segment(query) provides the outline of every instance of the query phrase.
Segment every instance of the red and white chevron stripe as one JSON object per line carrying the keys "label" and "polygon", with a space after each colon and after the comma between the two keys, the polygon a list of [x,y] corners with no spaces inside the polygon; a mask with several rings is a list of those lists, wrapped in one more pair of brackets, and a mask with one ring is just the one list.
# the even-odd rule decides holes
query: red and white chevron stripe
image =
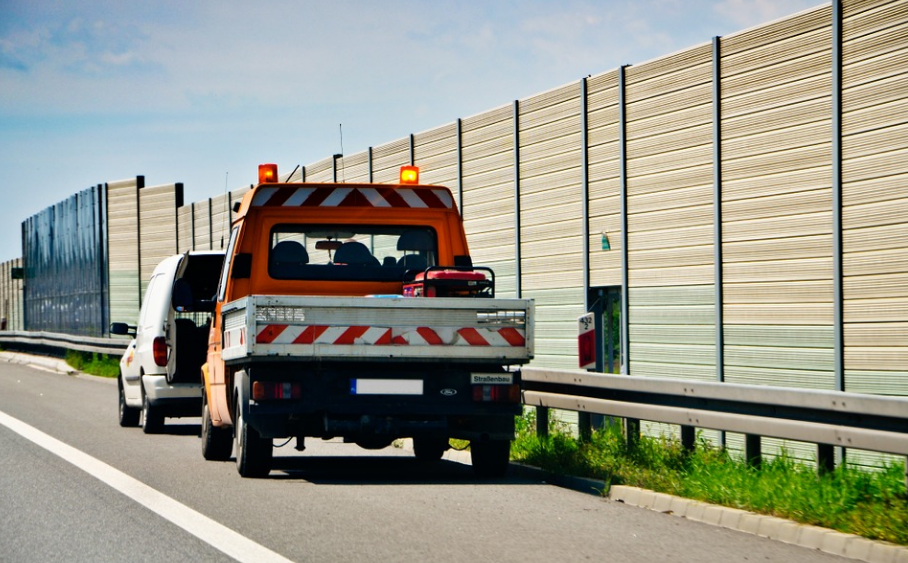
{"label": "red and white chevron stripe", "polygon": [[259,327],[256,336],[256,343],[261,344],[385,345],[406,346],[472,346],[509,347],[524,346],[526,342],[524,330],[509,327],[501,328],[446,327],[442,328],[415,327],[336,326],[267,324]]}
{"label": "red and white chevron stripe", "polygon": [[322,187],[309,185],[300,187],[287,186],[273,187],[259,187],[253,197],[252,207],[358,207],[453,208],[454,204],[450,191],[446,188],[438,187],[417,189],[386,186],[361,186],[339,187],[332,185]]}

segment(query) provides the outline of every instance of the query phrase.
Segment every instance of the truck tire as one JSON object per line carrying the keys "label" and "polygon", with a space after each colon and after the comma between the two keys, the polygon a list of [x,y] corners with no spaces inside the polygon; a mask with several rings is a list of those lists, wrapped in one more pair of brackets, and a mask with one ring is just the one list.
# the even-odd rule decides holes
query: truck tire
{"label": "truck tire", "polygon": [[449,441],[447,437],[443,437],[431,435],[413,436],[413,443],[414,455],[419,461],[428,462],[436,462],[440,460],[445,452],[449,447]]}
{"label": "truck tire", "polygon": [[242,409],[238,401],[235,419],[235,443],[237,471],[244,478],[256,478],[265,477],[269,474],[273,453],[272,441],[259,435],[258,431],[246,424],[245,420],[242,414]]}
{"label": "truck tire", "polygon": [[506,474],[509,467],[510,455],[510,440],[491,440],[487,441],[471,441],[471,456],[473,468],[475,475],[482,478],[497,478],[502,477]]}
{"label": "truck tire", "polygon": [[204,459],[212,461],[225,461],[229,460],[232,452],[233,444],[233,438],[232,434],[228,429],[216,427],[212,425],[206,394],[203,387],[202,394],[202,412],[201,433],[202,451]]}
{"label": "truck tire", "polygon": [[144,434],[153,434],[162,432],[164,422],[164,417],[160,410],[151,404],[143,390],[142,395],[142,402],[141,423]]}
{"label": "truck tire", "polygon": [[118,388],[119,402],[118,415],[119,425],[122,427],[137,427],[139,424],[141,411],[137,408],[128,406],[126,402],[125,393],[122,382],[122,378],[118,378]]}

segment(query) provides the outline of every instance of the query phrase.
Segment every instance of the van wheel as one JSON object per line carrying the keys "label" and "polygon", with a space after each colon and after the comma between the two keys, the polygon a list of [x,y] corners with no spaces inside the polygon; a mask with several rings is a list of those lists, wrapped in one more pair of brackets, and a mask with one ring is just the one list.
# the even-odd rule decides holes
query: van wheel
{"label": "van wheel", "polygon": [[445,452],[449,447],[449,441],[446,436],[426,435],[421,436],[414,436],[413,443],[414,454],[417,459],[426,462],[435,462],[440,460]]}
{"label": "van wheel", "polygon": [[229,429],[216,427],[212,425],[206,394],[203,388],[203,398],[201,431],[202,451],[204,459],[212,461],[225,461],[229,460],[233,446],[233,437]]}
{"label": "van wheel", "polygon": [[141,423],[144,434],[152,434],[161,432],[164,424],[164,417],[160,410],[151,404],[143,390],[142,395],[142,400]]}
{"label": "van wheel", "polygon": [[137,427],[139,424],[141,411],[137,408],[128,406],[126,402],[122,379],[118,377],[118,392],[119,398],[118,419],[120,427]]}
{"label": "van wheel", "polygon": [[261,437],[255,429],[247,425],[242,415],[242,407],[238,404],[236,408],[235,425],[235,443],[237,471],[243,477],[265,477],[269,474],[273,453],[272,440]]}
{"label": "van wheel", "polygon": [[503,477],[507,472],[509,466],[510,456],[510,440],[490,440],[488,441],[471,441],[471,456],[473,468],[475,475],[482,478],[496,478]]}

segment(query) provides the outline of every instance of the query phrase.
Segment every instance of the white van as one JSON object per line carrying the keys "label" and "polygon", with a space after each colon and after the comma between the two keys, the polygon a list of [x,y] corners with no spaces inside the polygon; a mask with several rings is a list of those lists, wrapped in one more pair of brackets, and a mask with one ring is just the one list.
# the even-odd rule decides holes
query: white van
{"label": "white van", "polygon": [[[125,427],[141,425],[146,434],[162,431],[165,417],[199,416],[201,411],[201,368],[206,358],[210,319],[224,256],[223,252],[192,252],[170,256],[155,268],[148,285],[141,308],[137,327],[120,322],[111,323],[110,334],[134,336],[120,361],[119,390],[119,424]],[[182,306],[174,308],[175,293]]]}

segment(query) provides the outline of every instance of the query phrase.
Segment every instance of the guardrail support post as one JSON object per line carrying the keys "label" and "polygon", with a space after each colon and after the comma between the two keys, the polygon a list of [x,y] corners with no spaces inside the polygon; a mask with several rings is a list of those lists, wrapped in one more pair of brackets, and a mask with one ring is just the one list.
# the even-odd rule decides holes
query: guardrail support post
{"label": "guardrail support post", "polygon": [[684,450],[689,453],[694,451],[695,447],[696,433],[696,427],[690,426],[682,425],[680,430],[681,436],[681,443]]}
{"label": "guardrail support post", "polygon": [[578,412],[578,429],[579,437],[581,442],[588,442],[591,440],[592,432],[592,418],[590,413],[586,412]]}
{"label": "guardrail support post", "polygon": [[762,462],[761,439],[760,435],[745,434],[745,457],[747,464],[755,468],[759,468]]}
{"label": "guardrail support post", "polygon": [[632,418],[625,418],[625,432],[627,443],[627,447],[629,451],[635,450],[640,438],[640,420]]}
{"label": "guardrail support post", "polygon": [[549,433],[548,431],[549,427],[549,407],[540,406],[536,408],[536,433],[538,437],[547,437]]}
{"label": "guardrail support post", "polygon": [[827,444],[817,444],[817,469],[820,474],[828,473],[834,471],[835,467],[835,450],[834,446]]}

